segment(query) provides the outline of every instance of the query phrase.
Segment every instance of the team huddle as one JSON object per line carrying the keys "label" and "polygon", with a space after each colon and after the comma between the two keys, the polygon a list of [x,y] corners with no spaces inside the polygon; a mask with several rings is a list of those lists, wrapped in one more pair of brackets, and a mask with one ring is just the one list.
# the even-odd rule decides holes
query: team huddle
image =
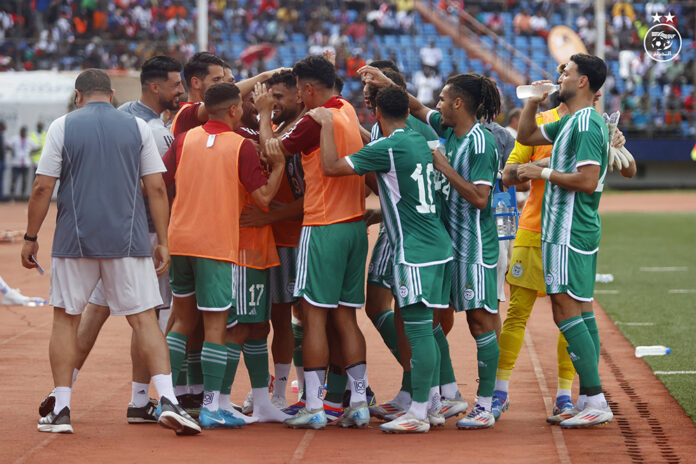
{"label": "team huddle", "polygon": [[[342,83],[329,56],[309,56],[288,69],[276,69],[235,84],[229,65],[214,55],[201,51],[184,65],[162,55],[143,63],[141,98],[115,109],[109,75],[94,69],[82,72],[75,82],[77,110],[51,123],[33,189],[21,263],[27,268],[36,267],[37,237],[58,178],[58,215],[53,247],[50,302],[55,308],[50,353],[55,388],[39,407],[38,431],[72,433],[70,406],[72,387],[108,314],[125,315],[132,328],[133,393],[126,414],[129,423],[158,423],[183,436],[214,428],[236,428],[257,422],[279,422],[291,428],[364,427],[375,417],[383,421],[379,429],[392,433],[426,432],[458,415],[458,429],[490,428],[510,406],[508,386],[530,312],[538,293],[550,295],[559,335],[559,389],[550,423],[566,428],[590,427],[613,420],[598,377],[599,337],[591,305],[601,230],[597,209],[614,146],[624,145],[622,134],[611,134],[593,104],[608,72],[602,59],[578,53],[559,69],[558,107],[537,116],[538,107],[549,95],[529,98],[522,112],[513,153],[500,153],[495,136],[486,128],[501,112],[500,94],[493,80],[477,74],[459,74],[448,79],[433,110],[407,93],[404,79],[392,61],[376,61],[360,70],[366,103],[378,120],[369,132],[360,126],[354,107],[340,96]],[[532,183],[509,265],[510,309],[502,328],[499,313],[499,242],[492,201],[499,175],[506,185]],[[393,399],[379,405],[369,385],[365,342],[355,312],[362,307],[403,370],[400,390]],[[464,312],[477,348],[478,392],[471,408],[458,389],[447,339],[453,312]],[[230,393],[243,354],[252,388],[241,407],[231,402]],[[294,362],[298,381],[298,402],[287,401],[288,377]],[[381,223],[366,275],[368,247],[367,226]],[[365,197],[377,193],[381,211],[366,210]],[[573,403],[570,389],[577,370],[581,395]],[[268,338],[271,326],[274,373],[269,372]],[[148,398],[149,383],[153,383],[159,399]],[[621,175],[632,176],[636,166],[632,161]],[[179,105],[186,84],[189,102]],[[161,116],[166,110],[175,115],[168,123]],[[510,155],[501,173],[501,159]]]}

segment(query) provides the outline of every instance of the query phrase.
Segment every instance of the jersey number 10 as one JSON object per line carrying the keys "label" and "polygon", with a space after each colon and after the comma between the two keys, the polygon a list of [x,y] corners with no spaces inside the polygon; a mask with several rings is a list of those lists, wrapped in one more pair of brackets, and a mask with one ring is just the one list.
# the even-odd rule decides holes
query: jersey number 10
{"label": "jersey number 10", "polygon": [[[419,205],[415,208],[420,214],[435,213],[436,211],[433,199],[432,179],[434,174],[433,163],[427,163],[424,176],[423,169],[423,164],[417,164],[415,169],[411,175],[412,179],[417,182],[419,194]],[[427,186],[427,199],[426,196],[426,184]]]}

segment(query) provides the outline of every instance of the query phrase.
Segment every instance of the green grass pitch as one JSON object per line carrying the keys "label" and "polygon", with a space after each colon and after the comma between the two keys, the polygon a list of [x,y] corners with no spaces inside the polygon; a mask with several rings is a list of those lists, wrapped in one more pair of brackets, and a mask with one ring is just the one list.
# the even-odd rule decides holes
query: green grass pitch
{"label": "green grass pitch", "polygon": [[[602,215],[602,236],[598,261],[598,273],[612,273],[615,279],[613,283],[597,283],[595,289],[599,291],[596,295],[597,300],[634,346],[645,345],[665,345],[672,348],[672,353],[665,356],[643,357],[654,371],[696,371],[696,344],[694,337],[696,328],[696,214],[658,213],[612,213]],[[657,375],[691,418],[696,422],[696,374],[680,375]],[[660,272],[641,270],[646,267],[679,267],[688,269],[668,272]],[[689,293],[670,293],[669,290],[691,290]],[[655,325],[628,325],[624,323],[651,323]],[[613,289],[617,294],[601,293]]]}

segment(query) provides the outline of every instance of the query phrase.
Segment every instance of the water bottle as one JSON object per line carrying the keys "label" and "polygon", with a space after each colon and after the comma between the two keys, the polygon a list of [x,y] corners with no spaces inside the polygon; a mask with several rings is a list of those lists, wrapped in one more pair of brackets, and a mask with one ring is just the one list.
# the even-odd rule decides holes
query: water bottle
{"label": "water bottle", "polygon": [[614,278],[613,274],[596,274],[596,278],[595,280],[596,282],[605,283],[610,283],[614,281]]}
{"label": "water bottle", "polygon": [[637,346],[635,350],[635,356],[639,358],[645,356],[660,356],[669,354],[671,352],[671,348],[665,346],[659,345],[653,346]]}
{"label": "water bottle", "polygon": [[541,97],[544,93],[548,92],[550,94],[558,90],[558,85],[550,83],[544,83],[546,84],[534,85],[521,85],[516,88],[516,94],[518,99],[526,99],[532,97]]}
{"label": "water bottle", "polygon": [[[506,216],[497,216],[496,218],[497,232],[499,237],[505,236],[507,231],[506,232],[507,225],[506,220]],[[504,201],[500,200],[496,206],[495,213],[498,214],[506,212],[506,207]]]}

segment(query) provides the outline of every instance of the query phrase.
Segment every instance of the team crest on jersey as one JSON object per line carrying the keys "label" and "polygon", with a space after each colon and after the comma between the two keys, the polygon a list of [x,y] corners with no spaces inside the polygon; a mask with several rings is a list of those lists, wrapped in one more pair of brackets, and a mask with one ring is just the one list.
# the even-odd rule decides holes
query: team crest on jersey
{"label": "team crest on jersey", "polygon": [[463,294],[465,300],[470,301],[474,299],[475,294],[473,290],[468,285]]}
{"label": "team crest on jersey", "polygon": [[553,275],[550,273],[548,273],[545,278],[545,282],[547,285],[551,285],[553,283],[554,279]]}
{"label": "team crest on jersey", "polygon": [[293,293],[295,288],[295,281],[293,280],[287,283],[286,290],[288,293]]}
{"label": "team crest on jersey", "polygon": [[403,285],[399,287],[399,293],[400,297],[405,298],[408,294],[409,292],[407,287]]}
{"label": "team crest on jersey", "polygon": [[523,266],[519,263],[515,263],[517,264],[514,264],[511,270],[512,277],[519,278],[522,276],[523,272]]}

